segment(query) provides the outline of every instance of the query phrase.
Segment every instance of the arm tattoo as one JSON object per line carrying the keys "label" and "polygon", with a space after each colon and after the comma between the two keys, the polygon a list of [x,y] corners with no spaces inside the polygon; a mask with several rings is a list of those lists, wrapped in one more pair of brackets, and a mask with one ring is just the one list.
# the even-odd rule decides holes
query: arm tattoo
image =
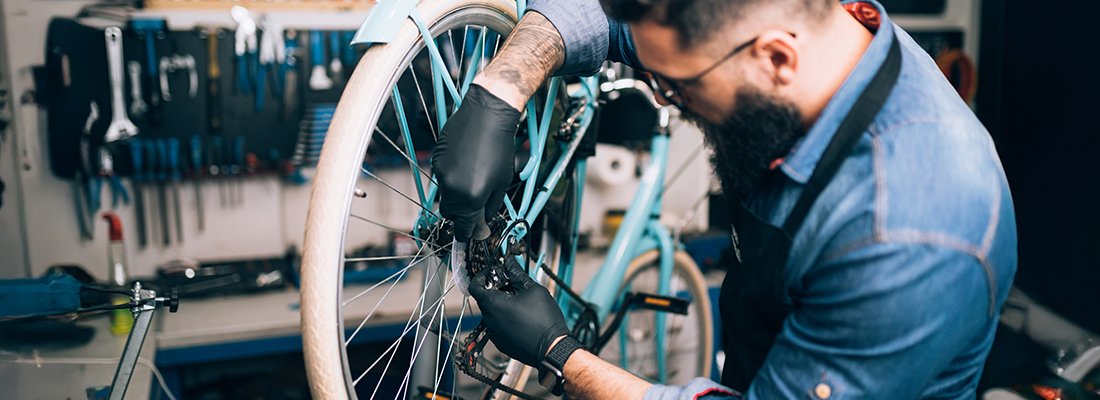
{"label": "arm tattoo", "polygon": [[552,73],[563,64],[565,56],[564,42],[556,29],[544,16],[536,12],[530,12],[525,15],[505,42],[497,56],[485,69],[477,79],[477,83],[482,84],[492,81],[515,91],[515,95],[522,99],[513,99],[520,104],[526,102]]}

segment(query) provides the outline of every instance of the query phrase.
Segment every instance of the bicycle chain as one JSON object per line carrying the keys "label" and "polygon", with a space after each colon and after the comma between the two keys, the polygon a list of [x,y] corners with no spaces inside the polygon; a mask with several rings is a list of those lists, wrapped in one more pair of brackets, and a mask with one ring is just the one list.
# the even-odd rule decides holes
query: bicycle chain
{"label": "bicycle chain", "polygon": [[456,366],[462,372],[480,382],[489,386],[495,390],[499,390],[516,397],[527,400],[541,400],[531,395],[521,392],[477,371],[477,358],[481,356],[481,351],[489,338],[485,334],[485,324],[479,324],[463,341],[462,345],[455,350],[454,358]]}

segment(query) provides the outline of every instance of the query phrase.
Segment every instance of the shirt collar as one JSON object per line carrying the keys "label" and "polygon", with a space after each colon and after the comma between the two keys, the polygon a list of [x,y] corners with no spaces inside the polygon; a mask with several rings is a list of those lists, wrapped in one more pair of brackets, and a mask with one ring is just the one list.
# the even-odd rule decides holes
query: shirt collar
{"label": "shirt collar", "polygon": [[890,46],[895,38],[893,25],[882,6],[876,0],[847,0],[843,4],[864,3],[872,5],[878,10],[881,20],[879,28],[875,33],[870,44],[855,67],[842,85],[829,101],[817,120],[802,139],[794,147],[784,160],[780,168],[785,174],[798,183],[805,184],[813,172],[825,149],[828,145],[842,121],[885,60]]}

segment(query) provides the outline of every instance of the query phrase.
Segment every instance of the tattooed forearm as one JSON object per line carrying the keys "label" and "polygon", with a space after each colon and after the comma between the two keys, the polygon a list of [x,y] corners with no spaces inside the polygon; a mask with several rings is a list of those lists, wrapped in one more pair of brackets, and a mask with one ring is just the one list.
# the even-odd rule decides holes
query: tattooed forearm
{"label": "tattooed forearm", "polygon": [[505,42],[496,57],[474,81],[517,109],[521,109],[523,105],[552,73],[563,64],[565,56],[564,43],[556,28],[543,16],[535,11],[525,15]]}

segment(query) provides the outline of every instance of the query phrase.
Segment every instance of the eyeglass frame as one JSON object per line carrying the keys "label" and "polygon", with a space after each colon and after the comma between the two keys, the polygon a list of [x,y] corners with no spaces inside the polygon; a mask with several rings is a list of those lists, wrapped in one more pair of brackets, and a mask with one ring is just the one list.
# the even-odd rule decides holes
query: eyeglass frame
{"label": "eyeglass frame", "polygon": [[[687,98],[682,89],[696,84],[708,74],[737,54],[753,45],[759,40],[760,36],[757,36],[752,39],[735,47],[728,53],[714,63],[692,77],[680,79],[674,79],[667,77],[655,72],[648,72],[649,76],[649,83],[655,94],[661,97],[678,108],[683,109],[686,103]],[[795,34],[791,33],[792,37],[797,37]]]}

